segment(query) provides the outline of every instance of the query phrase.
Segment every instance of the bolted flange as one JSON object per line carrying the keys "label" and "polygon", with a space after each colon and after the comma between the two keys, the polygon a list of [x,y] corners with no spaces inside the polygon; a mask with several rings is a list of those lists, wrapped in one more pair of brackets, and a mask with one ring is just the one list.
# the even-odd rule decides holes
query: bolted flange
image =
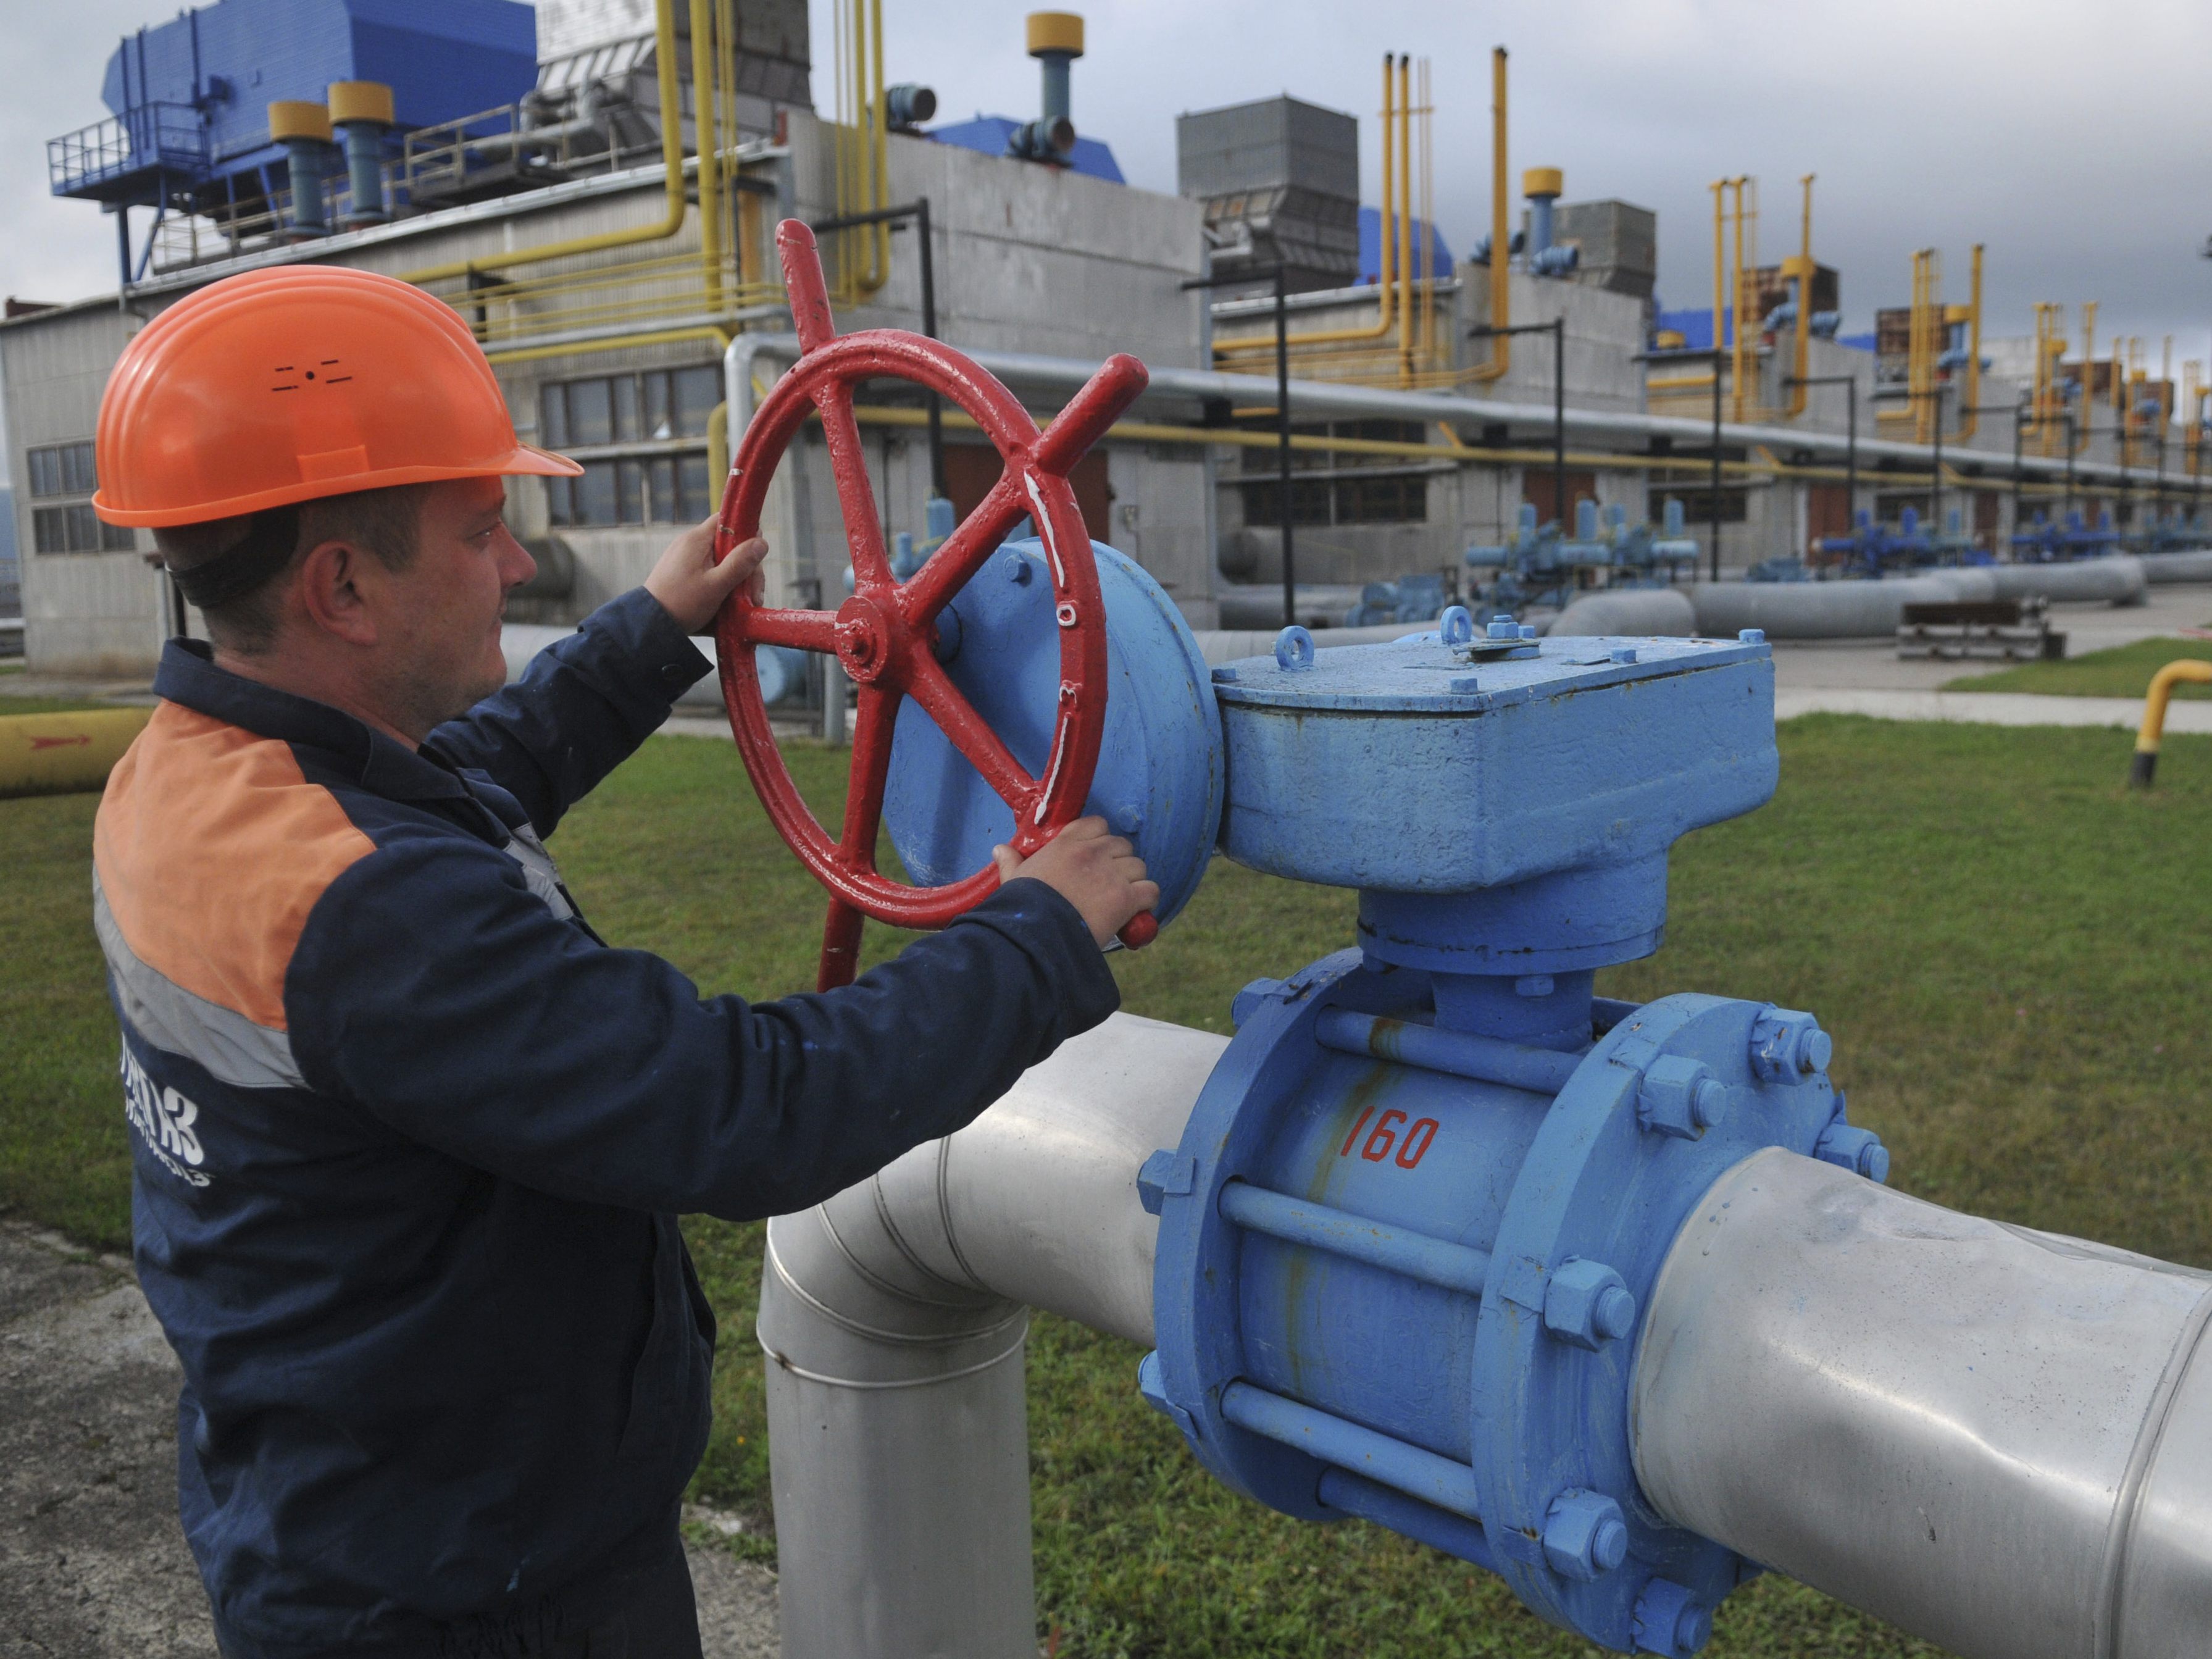
{"label": "bolted flange", "polygon": [[1570,1257],[1552,1275],[1544,1297],[1543,1318],[1547,1329],[1561,1340],[1593,1351],[1632,1331],[1637,1312],[1636,1300],[1618,1273],[1599,1261]]}
{"label": "bolted flange", "polygon": [[1560,1493],[1550,1504],[1541,1540],[1545,1559],[1553,1570],[1569,1578],[1589,1583],[1620,1565],[1627,1554],[1628,1532],[1619,1505],[1610,1496],[1586,1489],[1571,1488]]}

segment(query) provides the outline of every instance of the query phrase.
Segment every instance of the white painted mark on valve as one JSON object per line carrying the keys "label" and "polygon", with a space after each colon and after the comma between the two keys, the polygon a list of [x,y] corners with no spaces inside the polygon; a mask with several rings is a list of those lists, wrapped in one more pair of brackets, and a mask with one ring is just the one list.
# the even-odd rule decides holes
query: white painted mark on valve
{"label": "white painted mark on valve", "polygon": [[[1056,587],[1066,586],[1065,572],[1048,517],[1034,473],[1024,472],[1023,476],[1024,486],[1033,507],[1032,518],[1053,564]],[[1067,621],[1061,625],[1072,625]]]}

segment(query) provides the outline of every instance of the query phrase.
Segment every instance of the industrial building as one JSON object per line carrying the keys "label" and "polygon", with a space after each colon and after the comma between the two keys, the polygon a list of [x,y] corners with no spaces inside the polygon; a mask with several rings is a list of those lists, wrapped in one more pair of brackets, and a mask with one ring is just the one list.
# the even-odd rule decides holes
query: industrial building
{"label": "industrial building", "polygon": [[[1570,198],[1557,168],[1511,167],[1504,53],[1493,63],[1492,223],[1460,254],[1435,220],[1425,64],[1388,55],[1371,119],[1285,96],[1182,117],[1177,196],[1126,185],[1106,135],[1079,130],[1082,22],[1063,13],[1030,20],[1042,88],[1007,87],[1002,112],[939,124],[929,88],[889,82],[870,9],[833,46],[826,109],[802,0],[737,9],[703,0],[471,0],[452,5],[218,0],[126,39],[105,68],[106,117],[48,147],[52,187],[115,220],[118,291],[64,303],[15,305],[0,333],[28,656],[44,672],[141,673],[179,619],[137,538],[94,519],[90,431],[106,369],[144,319],[210,280],[286,259],[339,262],[417,280],[471,321],[507,387],[519,429],[585,461],[576,484],[517,486],[513,513],[543,566],[516,618],[569,622],[637,579],[665,531],[709,510],[737,420],[795,350],[768,234],[784,216],[824,225],[841,326],[923,328],[988,359],[1042,419],[1108,353],[1131,350],[1152,369],[1152,391],[1079,473],[1088,526],[1153,572],[1195,626],[1279,617],[1286,506],[1301,617],[1340,622],[1364,585],[1421,578],[1429,594],[1486,594],[1469,547],[1510,560],[1526,508],[1568,535],[1585,500],[1625,527],[1680,517],[1703,574],[1801,574],[1855,531],[1912,515],[1982,556],[2004,554],[2036,514],[2110,514],[2115,535],[2196,500],[2197,380],[2097,351],[2093,307],[2076,345],[2054,306],[2017,352],[1983,329],[1977,271],[1963,301],[1946,297],[1932,250],[1894,277],[1911,293],[1866,339],[1835,338],[1841,276],[1817,260],[1810,179],[1788,258],[1761,261],[1756,180],[1715,183],[1712,305],[1658,312],[1656,216],[1626,201]],[[921,535],[933,491],[964,510],[989,487],[998,460],[957,416],[934,424],[919,393],[884,383],[860,409],[884,526]],[[836,591],[845,565],[824,453],[810,440],[771,497],[777,592],[795,599]],[[1274,270],[1283,270],[1291,486],[1276,429]],[[1358,200],[1362,133],[1381,145],[1382,201]]]}

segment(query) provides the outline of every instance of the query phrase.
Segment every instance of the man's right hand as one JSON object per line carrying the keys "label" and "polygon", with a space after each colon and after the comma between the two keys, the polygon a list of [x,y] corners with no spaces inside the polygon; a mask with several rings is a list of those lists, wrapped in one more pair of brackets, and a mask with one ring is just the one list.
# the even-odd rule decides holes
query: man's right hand
{"label": "man's right hand", "polygon": [[1025,860],[1004,845],[992,850],[1002,884],[1022,878],[1042,881],[1075,906],[1102,949],[1135,916],[1157,906],[1161,894],[1158,884],[1146,878],[1145,866],[1127,839],[1110,834],[1103,818],[1089,816],[1069,823],[1042,848]]}

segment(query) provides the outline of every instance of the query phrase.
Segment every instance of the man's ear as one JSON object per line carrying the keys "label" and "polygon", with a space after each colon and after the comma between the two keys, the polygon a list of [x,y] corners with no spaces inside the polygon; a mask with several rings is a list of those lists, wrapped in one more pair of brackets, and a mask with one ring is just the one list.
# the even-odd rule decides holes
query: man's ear
{"label": "man's ear", "polygon": [[377,571],[372,571],[373,559],[345,540],[333,539],[319,543],[305,555],[294,574],[291,598],[316,628],[356,646],[374,647],[379,641],[377,623],[365,586],[373,586]]}

